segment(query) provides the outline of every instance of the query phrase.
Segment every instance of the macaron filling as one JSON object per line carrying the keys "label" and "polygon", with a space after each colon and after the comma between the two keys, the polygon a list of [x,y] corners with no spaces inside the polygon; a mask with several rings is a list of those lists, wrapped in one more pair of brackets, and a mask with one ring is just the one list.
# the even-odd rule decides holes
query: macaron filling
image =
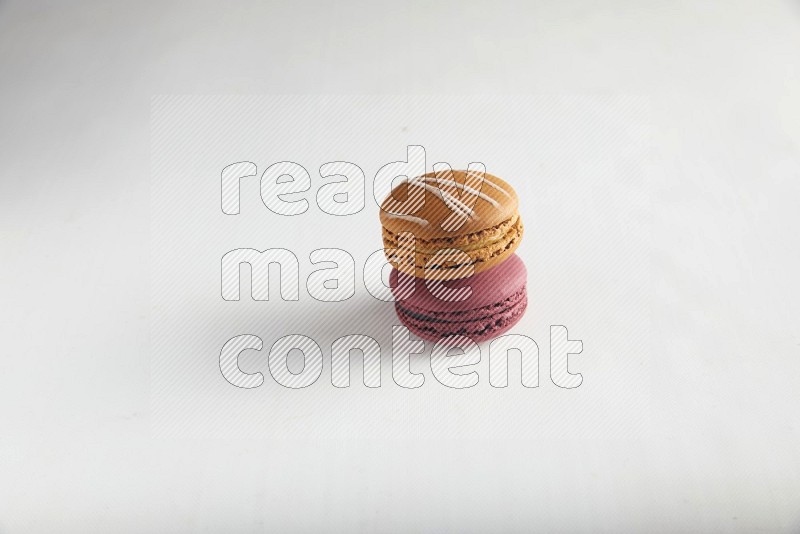
{"label": "macaron filling", "polygon": [[[442,248],[453,247],[464,250],[473,249],[493,240],[497,240],[508,234],[518,223],[520,218],[518,214],[515,214],[499,224],[474,232],[462,235],[455,235],[442,237],[428,238],[427,239],[418,237],[416,239],[418,243],[418,250],[426,249],[433,252]],[[396,234],[384,226],[383,229],[387,243],[396,244],[397,242]]]}
{"label": "macaron filling", "polygon": [[[515,247],[521,238],[524,229],[519,215],[514,216],[494,227],[462,236],[427,239],[418,238],[415,242],[416,252],[415,268],[420,269],[443,270],[452,269],[459,269],[471,264],[477,264],[489,261]],[[463,250],[470,258],[470,263],[455,263],[449,262],[441,265],[429,263],[431,258],[440,250],[450,248]],[[385,243],[388,248],[398,248],[398,243],[395,235],[384,227],[384,235]],[[388,258],[392,263],[399,264],[399,258],[393,254],[389,254]]]}

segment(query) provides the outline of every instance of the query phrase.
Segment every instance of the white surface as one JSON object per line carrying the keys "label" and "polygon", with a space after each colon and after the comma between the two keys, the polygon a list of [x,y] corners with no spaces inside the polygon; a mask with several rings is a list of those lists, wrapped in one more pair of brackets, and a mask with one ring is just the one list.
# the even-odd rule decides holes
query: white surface
{"label": "white surface", "polygon": [[[651,336],[649,162],[650,132],[648,100],[643,97],[406,96],[198,97],[155,97],[152,133],[153,153],[151,271],[152,424],[156,436],[294,439],[487,439],[497,442],[538,442],[544,438],[628,439],[641,436],[650,415],[652,361],[646,357]],[[412,357],[411,370],[427,374],[418,392],[402,389],[392,373],[392,326],[400,324],[392,303],[382,302],[368,293],[364,281],[380,277],[379,267],[369,268],[367,258],[377,251],[383,259],[378,203],[388,191],[373,193],[376,172],[386,164],[405,157],[408,143],[426,147],[427,170],[444,159],[457,169],[481,160],[489,172],[505,177],[518,191],[520,214],[528,231],[516,253],[527,265],[530,308],[511,333],[528,335],[540,345],[540,390],[522,389],[517,356],[511,359],[512,388],[497,391],[489,385],[489,343],[482,344],[478,384],[470,391],[447,390],[431,375],[430,352]],[[250,267],[243,268],[239,302],[221,299],[221,258],[230,251],[244,248],[289,250],[299,260],[299,293],[296,301],[279,298],[277,275],[269,281],[269,301],[250,299]],[[267,359],[274,342],[287,335],[306,335],[319,345],[325,360],[323,375],[305,391],[285,390],[269,375]],[[350,334],[369,335],[383,347],[382,388],[372,391],[362,385],[361,357],[353,358],[351,390],[341,391],[331,385],[330,352],[334,340]],[[323,181],[317,171],[326,161],[351,160],[365,171],[366,207],[350,216],[325,214],[316,199]],[[292,200],[307,199],[306,212],[284,217],[267,209],[260,197],[260,177],[273,162],[292,160],[311,172],[310,191],[286,196]],[[314,269],[309,253],[322,247],[346,250],[354,264],[355,294],[340,302],[322,302],[312,297],[307,280]],[[582,339],[587,350],[572,359],[570,370],[584,374],[587,383],[574,391],[559,389],[550,378],[550,325],[566,325],[572,339]],[[239,364],[247,373],[264,372],[269,379],[259,390],[239,390],[220,377],[220,350],[229,339],[242,334],[261,336],[264,350],[241,354]],[[248,158],[259,166],[254,177],[240,179],[240,214],[224,215],[220,208],[220,176],[223,166]],[[257,272],[253,286],[265,286]]]}
{"label": "white surface", "polygon": [[[6,348],[0,364],[0,532],[93,531],[423,530],[790,531],[800,529],[800,402],[797,391],[800,368],[797,213],[800,186],[800,9],[792,2],[610,3],[568,2],[509,5],[291,4],[129,4],[4,2],[0,6],[0,206],[2,237],[0,333]],[[481,435],[421,436],[410,418],[406,440],[313,435],[254,439],[166,438],[152,434],[149,315],[150,103],[153,93],[426,93],[641,94],[652,101],[650,344],[640,355],[651,371],[649,424],[625,427],[612,440],[577,434],[519,439]],[[595,423],[606,429],[613,413]]]}

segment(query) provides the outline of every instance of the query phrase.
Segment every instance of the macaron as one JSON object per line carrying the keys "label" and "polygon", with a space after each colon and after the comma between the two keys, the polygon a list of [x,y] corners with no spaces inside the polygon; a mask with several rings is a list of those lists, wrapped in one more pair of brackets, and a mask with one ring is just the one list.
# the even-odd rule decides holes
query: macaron
{"label": "macaron", "polygon": [[[520,242],[523,234],[523,226],[518,209],[519,202],[515,190],[502,179],[487,173],[480,174],[470,171],[451,171],[447,173],[431,173],[402,182],[395,186],[381,205],[380,218],[387,259],[398,270],[419,277],[441,280],[457,279],[487,270],[501,263],[513,254]],[[404,254],[398,251],[407,251],[408,235],[413,235],[414,252]]]}
{"label": "macaron", "polygon": [[[390,286],[395,296],[395,308],[399,319],[412,332],[421,338],[434,341],[449,335],[464,335],[478,342],[497,337],[510,329],[522,318],[527,306],[527,296],[526,289],[527,271],[522,261],[517,255],[513,255],[504,262],[469,278],[447,281],[436,281],[410,277],[394,269],[390,272]],[[466,299],[458,291],[470,293]]]}

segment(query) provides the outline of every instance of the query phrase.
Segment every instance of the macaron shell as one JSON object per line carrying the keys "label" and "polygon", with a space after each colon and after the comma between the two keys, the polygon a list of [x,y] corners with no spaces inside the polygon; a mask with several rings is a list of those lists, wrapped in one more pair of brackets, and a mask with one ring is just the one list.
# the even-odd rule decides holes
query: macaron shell
{"label": "macaron shell", "polygon": [[496,337],[508,331],[521,319],[527,307],[527,296],[524,287],[518,294],[509,298],[508,303],[504,302],[478,310],[456,314],[438,316],[434,319],[422,317],[402,307],[402,302],[396,302],[396,311],[399,319],[414,334],[424,339],[436,341],[449,335],[464,335],[477,342],[488,340]]}
{"label": "macaron shell", "polygon": [[518,225],[514,229],[514,230],[503,243],[501,247],[487,247],[476,254],[474,266],[475,273],[480,273],[492,269],[506,261],[509,258],[513,256],[521,241],[524,233],[524,227],[520,220]]}
{"label": "macaron shell", "polygon": [[[523,262],[517,255],[512,254],[507,260],[494,267],[478,273],[471,277],[448,281],[436,281],[414,278],[414,291],[409,295],[401,294],[402,287],[399,283],[400,273],[394,268],[390,274],[389,280],[393,293],[399,301],[415,308],[432,312],[459,312],[478,309],[501,302],[517,293],[526,286],[527,278],[527,271]],[[432,294],[430,288],[439,287],[455,290],[468,287],[472,291],[468,298],[458,301],[446,301]]]}
{"label": "macaron shell", "polygon": [[[415,239],[414,277],[444,280],[462,278],[468,275],[470,271],[462,269],[462,265],[452,262],[446,265],[437,266],[434,257],[437,250],[448,249],[462,249],[470,259],[475,274],[497,265],[513,254],[522,239],[524,228],[520,217],[514,213],[512,218],[497,225],[495,227],[464,236],[456,236],[445,238]],[[399,247],[397,237],[384,227],[384,245],[387,250],[387,257],[394,267],[404,272],[410,272],[410,268],[403,268],[396,252]]]}
{"label": "macaron shell", "polygon": [[[380,218],[382,226],[394,234],[402,232],[411,232],[419,239],[461,236],[496,226],[510,219],[518,211],[518,196],[510,185],[498,177],[485,173],[482,184],[469,177],[466,171],[453,170],[451,175],[430,173],[398,184],[381,205]],[[457,228],[450,228],[446,221],[451,220],[454,214],[463,214]],[[421,201],[404,204],[409,199],[409,195]]]}

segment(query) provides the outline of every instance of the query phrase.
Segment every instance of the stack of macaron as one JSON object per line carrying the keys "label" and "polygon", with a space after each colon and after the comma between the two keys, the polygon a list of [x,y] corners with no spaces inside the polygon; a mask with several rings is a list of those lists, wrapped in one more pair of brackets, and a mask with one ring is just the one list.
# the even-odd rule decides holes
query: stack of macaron
{"label": "stack of macaron", "polygon": [[527,305],[525,265],[514,253],[523,236],[523,227],[518,210],[518,198],[512,187],[500,178],[481,172],[447,170],[405,180],[395,187],[381,205],[380,217],[386,255],[393,268],[390,278],[398,318],[412,332],[424,339],[436,340],[453,335],[462,335],[478,341],[491,339],[509,330],[524,314]]}

